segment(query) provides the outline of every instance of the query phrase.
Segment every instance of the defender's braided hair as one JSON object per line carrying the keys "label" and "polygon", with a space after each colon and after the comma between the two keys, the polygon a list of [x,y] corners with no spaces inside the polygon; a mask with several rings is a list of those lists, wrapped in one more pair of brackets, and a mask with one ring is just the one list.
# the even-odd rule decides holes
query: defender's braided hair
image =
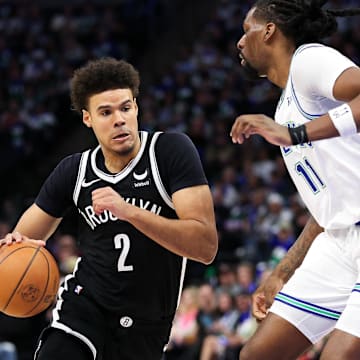
{"label": "defender's braided hair", "polygon": [[321,9],[329,0],[257,0],[255,6],[254,17],[262,19],[266,21],[275,23],[285,35],[293,39],[296,46],[306,43],[314,42],[318,42],[322,39],[334,33],[337,29],[337,24],[336,17],[354,16],[360,14],[360,8],[346,9]]}

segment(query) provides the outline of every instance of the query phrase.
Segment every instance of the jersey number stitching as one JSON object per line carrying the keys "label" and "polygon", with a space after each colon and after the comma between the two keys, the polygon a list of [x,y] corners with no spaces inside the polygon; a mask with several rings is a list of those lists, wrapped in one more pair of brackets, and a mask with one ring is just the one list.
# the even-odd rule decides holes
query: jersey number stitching
{"label": "jersey number stitching", "polygon": [[118,234],[114,237],[114,241],[115,249],[121,249],[121,250],[118,261],[118,270],[119,272],[128,271],[133,271],[133,266],[131,265],[125,265],[126,258],[129,252],[130,248],[130,240],[127,234]]}
{"label": "jersey number stitching", "polygon": [[[313,193],[315,194],[319,192],[321,188],[325,188],[326,186],[307,158],[305,156],[303,160],[303,162],[298,162],[295,164],[295,168],[298,174],[302,176],[310,187]],[[319,187],[320,184],[320,189]]]}

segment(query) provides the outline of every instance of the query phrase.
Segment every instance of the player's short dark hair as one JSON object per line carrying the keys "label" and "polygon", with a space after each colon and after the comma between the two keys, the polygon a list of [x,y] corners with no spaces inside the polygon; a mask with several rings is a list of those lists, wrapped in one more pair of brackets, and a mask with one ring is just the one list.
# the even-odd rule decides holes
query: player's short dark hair
{"label": "player's short dark hair", "polygon": [[129,63],[123,60],[119,60],[109,57],[108,57],[90,61],[86,64],[75,71],[71,81],[71,89],[70,93],[72,105],[75,110],[81,113],[82,109],[88,109],[88,101],[91,96],[108,90],[119,89],[130,89],[134,97],[137,97],[139,93],[140,79],[138,71]]}
{"label": "player's short dark hair", "polygon": [[322,9],[329,0],[258,0],[253,7],[255,6],[254,17],[276,24],[283,34],[293,40],[295,45],[299,46],[306,43],[319,42],[324,38],[329,36],[337,30],[337,25],[336,16],[352,16],[360,14],[360,8],[354,9]]}

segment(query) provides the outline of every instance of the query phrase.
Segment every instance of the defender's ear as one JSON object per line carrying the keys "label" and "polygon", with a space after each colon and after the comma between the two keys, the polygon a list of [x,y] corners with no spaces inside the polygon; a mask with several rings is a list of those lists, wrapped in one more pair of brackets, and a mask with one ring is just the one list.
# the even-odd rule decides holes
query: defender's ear
{"label": "defender's ear", "polygon": [[92,127],[91,124],[91,116],[89,112],[87,110],[83,109],[82,112],[82,120],[85,125],[90,128]]}
{"label": "defender's ear", "polygon": [[267,23],[265,27],[264,41],[269,41],[267,40],[271,39],[274,34],[276,30],[276,25],[274,23],[270,22],[271,23]]}

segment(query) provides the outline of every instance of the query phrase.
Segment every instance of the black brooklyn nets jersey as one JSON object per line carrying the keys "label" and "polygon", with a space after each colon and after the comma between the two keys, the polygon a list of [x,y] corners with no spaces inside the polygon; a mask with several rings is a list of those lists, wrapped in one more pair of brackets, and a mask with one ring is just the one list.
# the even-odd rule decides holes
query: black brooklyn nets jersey
{"label": "black brooklyn nets jersey", "polygon": [[64,159],[47,179],[36,200],[37,205],[52,216],[61,217],[70,205],[75,206],[79,213],[79,238],[81,257],[73,274],[78,284],[78,291],[84,291],[100,305],[109,310],[135,318],[147,320],[169,319],[174,315],[185,271],[186,259],[174,254],[160,246],[140,232],[128,222],[119,220],[107,210],[97,216],[93,210],[91,192],[100,187],[111,186],[129,203],[168,218],[177,218],[171,199],[171,194],[180,189],[207,183],[196,149],[186,135],[177,133],[156,133],[151,135],[146,132],[140,132],[141,148],[137,155],[120,173],[112,174],[106,171],[100,146],[93,150],[89,150],[81,154],[74,154]]}

